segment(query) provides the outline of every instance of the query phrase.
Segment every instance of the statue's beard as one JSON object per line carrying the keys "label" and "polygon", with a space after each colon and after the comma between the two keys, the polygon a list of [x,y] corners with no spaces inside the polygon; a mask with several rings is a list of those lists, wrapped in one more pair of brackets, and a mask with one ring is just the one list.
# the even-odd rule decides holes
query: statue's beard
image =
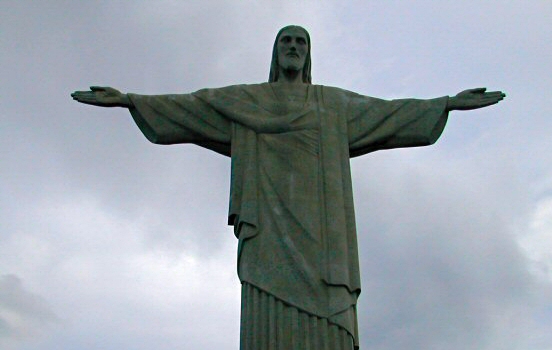
{"label": "statue's beard", "polygon": [[297,63],[292,62],[288,62],[283,68],[284,70],[291,71],[297,71],[301,70],[302,67]]}
{"label": "statue's beard", "polygon": [[298,58],[292,57],[286,57],[282,59],[280,64],[282,69],[289,72],[298,71],[302,69],[304,64],[304,61]]}

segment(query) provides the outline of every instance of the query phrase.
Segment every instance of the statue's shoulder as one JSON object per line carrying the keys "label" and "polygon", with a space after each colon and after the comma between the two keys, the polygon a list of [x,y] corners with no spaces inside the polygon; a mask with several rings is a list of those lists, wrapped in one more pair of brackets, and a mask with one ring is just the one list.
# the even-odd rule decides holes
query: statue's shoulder
{"label": "statue's shoulder", "polygon": [[198,97],[208,99],[227,98],[243,98],[247,96],[251,96],[259,94],[259,92],[266,90],[265,84],[243,84],[231,85],[222,87],[206,88],[200,89],[192,94]]}
{"label": "statue's shoulder", "polygon": [[209,87],[198,90],[196,92],[210,91],[213,92],[227,92],[238,91],[246,89],[249,89],[257,85],[262,85],[260,84],[237,84],[235,85],[231,85],[219,87]]}
{"label": "statue's shoulder", "polygon": [[327,91],[333,93],[342,95],[355,97],[360,96],[365,96],[365,95],[352,91],[342,88],[332,86],[320,85],[323,89],[325,91]]}
{"label": "statue's shoulder", "polygon": [[355,92],[349,91],[349,90],[337,87],[324,85],[315,85],[315,87],[319,92],[319,94],[324,102],[328,104],[338,105],[347,104],[352,100],[359,98],[365,97]]}

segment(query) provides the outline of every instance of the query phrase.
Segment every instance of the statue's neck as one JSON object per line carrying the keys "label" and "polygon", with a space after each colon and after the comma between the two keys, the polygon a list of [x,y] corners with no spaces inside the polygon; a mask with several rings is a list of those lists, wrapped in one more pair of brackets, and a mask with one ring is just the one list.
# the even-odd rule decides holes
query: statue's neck
{"label": "statue's neck", "polygon": [[279,71],[278,82],[292,84],[303,84],[303,71],[302,69],[298,70],[292,69],[284,69],[281,67],[279,67]]}

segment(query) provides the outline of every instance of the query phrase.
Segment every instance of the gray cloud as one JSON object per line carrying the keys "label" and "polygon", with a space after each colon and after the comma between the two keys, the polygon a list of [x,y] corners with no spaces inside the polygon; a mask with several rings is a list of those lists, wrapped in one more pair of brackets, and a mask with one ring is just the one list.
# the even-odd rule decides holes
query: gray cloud
{"label": "gray cloud", "polygon": [[15,343],[21,341],[29,341],[36,337],[43,335],[56,322],[60,321],[54,313],[46,301],[41,297],[26,290],[18,277],[14,275],[2,275],[0,278],[0,346],[10,348]]}
{"label": "gray cloud", "polygon": [[[534,321],[541,304],[546,304],[552,294],[550,282],[543,282],[534,277],[527,268],[527,260],[516,241],[516,232],[504,222],[503,217],[495,207],[489,208],[485,200],[493,189],[471,189],[475,179],[463,175],[472,173],[471,169],[449,168],[450,162],[443,160],[446,165],[425,164],[423,168],[410,164],[400,171],[392,170],[393,161],[370,162],[379,170],[365,170],[371,177],[370,186],[357,188],[363,200],[357,202],[359,234],[364,251],[362,255],[365,293],[361,308],[367,331],[367,348],[382,349],[395,348],[454,349],[539,348],[528,334],[546,334],[547,326]],[[370,197],[363,196],[363,192],[370,192]],[[514,323],[516,328],[514,333],[511,328]]]}

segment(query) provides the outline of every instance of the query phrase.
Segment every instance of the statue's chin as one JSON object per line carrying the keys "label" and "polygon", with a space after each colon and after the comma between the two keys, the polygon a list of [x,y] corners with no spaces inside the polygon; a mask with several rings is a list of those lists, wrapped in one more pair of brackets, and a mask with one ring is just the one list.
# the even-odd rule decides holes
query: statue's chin
{"label": "statue's chin", "polygon": [[283,68],[288,71],[299,71],[301,69],[298,65],[294,64],[291,64],[287,65],[287,66]]}

